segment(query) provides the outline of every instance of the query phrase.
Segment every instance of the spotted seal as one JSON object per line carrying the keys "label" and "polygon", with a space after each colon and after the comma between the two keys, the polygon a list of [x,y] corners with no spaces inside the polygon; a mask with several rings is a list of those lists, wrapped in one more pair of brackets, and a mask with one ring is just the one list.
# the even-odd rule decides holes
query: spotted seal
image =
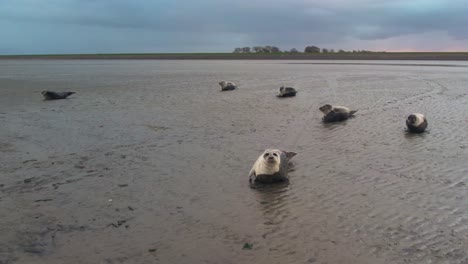
{"label": "spotted seal", "polygon": [[345,120],[353,116],[357,111],[358,110],[350,110],[349,108],[342,106],[333,106],[329,104],[322,105],[319,109],[324,115],[322,119],[323,122],[327,123],[332,122],[336,122]]}
{"label": "spotted seal", "polygon": [[426,118],[423,114],[417,113],[413,113],[409,115],[406,120],[406,124],[408,129],[408,131],[415,133],[423,133],[426,129],[428,125],[427,119]]}
{"label": "spotted seal", "polygon": [[45,91],[41,91],[42,96],[43,94],[44,100],[51,100],[64,99],[68,97],[73,94],[75,94],[75,92],[56,92],[44,90]]}
{"label": "spotted seal", "polygon": [[228,91],[236,89],[237,87],[234,83],[229,81],[223,81],[225,80],[221,81],[220,80],[219,84],[221,87],[221,91]]}
{"label": "spotted seal", "polygon": [[278,97],[291,97],[296,96],[297,90],[295,88],[291,87],[287,87],[281,86],[279,89]]}
{"label": "spotted seal", "polygon": [[297,154],[294,152],[290,152],[284,151],[277,149],[267,149],[257,159],[249,173],[249,179],[250,183],[266,183],[283,182],[288,180],[288,172],[290,168],[290,159]]}

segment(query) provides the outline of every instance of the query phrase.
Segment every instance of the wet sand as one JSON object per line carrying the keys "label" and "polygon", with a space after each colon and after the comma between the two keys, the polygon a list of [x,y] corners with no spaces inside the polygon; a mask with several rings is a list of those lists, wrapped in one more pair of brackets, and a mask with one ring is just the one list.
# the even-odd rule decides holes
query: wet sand
{"label": "wet sand", "polygon": [[[0,263],[417,263],[468,263],[468,135],[468,63],[426,62],[401,62],[397,64],[309,64],[279,61],[79,61],[1,60],[0,68]],[[279,148],[296,152],[295,171],[290,173],[290,184],[254,189],[249,187],[247,174],[259,154],[266,148]],[[347,106],[358,110],[356,117],[339,124],[321,124],[318,107],[326,103]],[[410,112],[425,112],[429,123],[428,132],[420,135],[406,134],[404,120]],[[77,91],[67,100],[41,101],[40,90]],[[299,92],[295,98],[278,98],[274,95],[281,84],[296,87]],[[221,93],[217,82],[224,79],[234,81],[240,89]],[[252,245],[252,249],[242,249],[245,243]]]}

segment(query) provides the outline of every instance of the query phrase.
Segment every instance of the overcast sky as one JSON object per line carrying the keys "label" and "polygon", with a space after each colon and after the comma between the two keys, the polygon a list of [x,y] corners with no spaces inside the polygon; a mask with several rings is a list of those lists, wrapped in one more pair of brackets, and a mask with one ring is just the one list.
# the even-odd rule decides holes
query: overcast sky
{"label": "overcast sky", "polygon": [[468,0],[269,0],[70,0],[0,0],[0,54],[96,53],[143,52],[231,52],[235,47],[271,45],[284,49],[296,48],[302,51],[306,45],[314,45],[324,48],[352,50],[356,49],[396,51],[468,51]]}

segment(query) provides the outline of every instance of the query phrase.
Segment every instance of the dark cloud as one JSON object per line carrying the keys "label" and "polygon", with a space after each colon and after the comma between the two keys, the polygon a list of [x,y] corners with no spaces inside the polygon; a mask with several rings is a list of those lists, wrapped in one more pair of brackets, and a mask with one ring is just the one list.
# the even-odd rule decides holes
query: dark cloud
{"label": "dark cloud", "polygon": [[[5,0],[0,2],[0,27],[5,30],[4,35],[12,39],[0,43],[0,53],[10,53],[17,47],[18,52],[27,53],[44,52],[48,53],[63,52],[128,52],[231,51],[235,46],[274,45],[284,48],[296,47],[300,49],[307,44],[326,45],[332,48],[350,49],[353,43],[360,43],[363,49],[388,39],[400,39],[406,36],[416,36],[432,32],[444,32],[445,38],[460,42],[467,43],[468,33],[464,26],[468,23],[468,5],[463,1],[426,0],[400,1],[360,0],[351,1],[341,0],[286,0],[256,1],[239,0],[235,1],[221,0],[180,1],[174,0],[130,0]],[[34,37],[47,35],[46,38]]]}

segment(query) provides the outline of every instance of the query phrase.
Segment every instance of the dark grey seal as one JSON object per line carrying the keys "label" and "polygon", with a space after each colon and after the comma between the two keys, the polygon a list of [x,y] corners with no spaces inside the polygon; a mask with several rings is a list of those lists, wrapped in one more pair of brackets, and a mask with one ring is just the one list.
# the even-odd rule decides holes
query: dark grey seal
{"label": "dark grey seal", "polygon": [[333,106],[329,104],[326,104],[322,106],[318,109],[324,114],[322,121],[326,123],[343,121],[349,118],[353,117],[357,110],[350,110],[349,108],[341,106]]}
{"label": "dark grey seal", "polygon": [[220,87],[221,85],[221,91],[228,91],[236,89],[237,87],[234,83],[229,81],[224,81],[224,80],[220,82],[219,83]]}
{"label": "dark grey seal", "polygon": [[277,149],[267,149],[257,159],[249,173],[249,183],[271,183],[289,181],[288,173],[291,165],[289,160],[297,154],[294,152],[290,152],[284,151]]}
{"label": "dark grey seal", "polygon": [[45,90],[41,92],[42,96],[43,94],[44,100],[51,100],[64,99],[75,93],[76,92],[59,92],[47,91]]}
{"label": "dark grey seal", "polygon": [[297,90],[295,88],[291,87],[287,87],[281,86],[279,89],[278,97],[291,97],[296,96]]}
{"label": "dark grey seal", "polygon": [[428,125],[428,123],[426,117],[422,114],[417,113],[413,113],[408,116],[406,120],[406,124],[409,132],[416,133],[423,133],[426,129]]}

